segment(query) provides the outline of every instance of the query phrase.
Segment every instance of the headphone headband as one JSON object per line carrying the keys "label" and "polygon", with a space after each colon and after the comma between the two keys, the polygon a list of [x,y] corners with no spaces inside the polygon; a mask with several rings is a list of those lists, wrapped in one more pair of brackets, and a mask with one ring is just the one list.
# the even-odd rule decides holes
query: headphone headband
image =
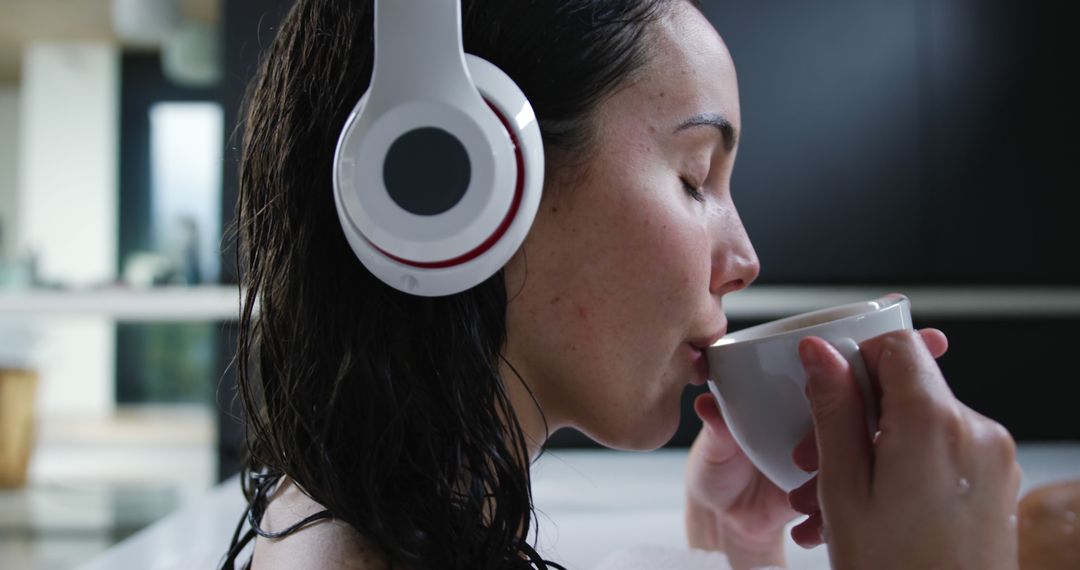
{"label": "headphone headband", "polygon": [[[371,104],[376,110],[393,106],[402,93],[408,93],[412,97],[430,96],[438,99],[456,101],[462,98],[480,98],[469,76],[464,57],[461,23],[460,0],[376,0],[374,4],[374,66],[369,91]],[[381,97],[391,97],[390,101],[382,101]]]}
{"label": "headphone headband", "polygon": [[462,52],[461,11],[459,0],[375,0],[375,59],[371,84],[350,115],[339,138],[334,163],[334,194],[341,226],[356,255],[372,273],[391,286],[412,294],[434,296],[456,293],[476,285],[500,269],[522,243],[536,212],[543,183],[543,149],[532,106],[513,82],[492,64]]}

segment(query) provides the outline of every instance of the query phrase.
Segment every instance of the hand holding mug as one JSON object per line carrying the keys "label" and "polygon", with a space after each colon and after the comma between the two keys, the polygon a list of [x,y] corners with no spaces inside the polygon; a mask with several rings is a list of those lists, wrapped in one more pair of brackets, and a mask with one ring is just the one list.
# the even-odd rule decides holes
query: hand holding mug
{"label": "hand holding mug", "polygon": [[[857,379],[865,401],[873,401],[871,385],[858,344],[887,332],[912,328],[910,304],[905,296],[894,294],[871,301],[840,306],[795,316],[741,330],[727,335],[707,350],[711,378],[708,384],[719,405],[730,433],[758,469],[781,489],[788,492],[804,484],[811,476],[792,461],[793,450],[813,427],[806,389],[807,375],[799,358],[798,343],[808,336],[821,337],[842,353]],[[864,411],[862,434],[867,437],[878,429],[875,408],[871,406]]]}
{"label": "hand holding mug", "polygon": [[833,568],[873,568],[877,569],[944,568],[1013,569],[1017,568],[1016,501],[1020,479],[1013,440],[1004,428],[961,404],[951,393],[922,337],[911,331],[896,331],[861,343],[861,350],[868,373],[881,390],[880,432],[873,443],[865,432],[864,405],[849,363],[822,338],[806,338],[798,346],[807,374],[818,459],[816,465],[807,465],[805,442],[795,454],[805,468],[819,468],[817,476],[790,494],[793,507],[812,516],[791,532],[794,539],[805,547],[827,541]]}

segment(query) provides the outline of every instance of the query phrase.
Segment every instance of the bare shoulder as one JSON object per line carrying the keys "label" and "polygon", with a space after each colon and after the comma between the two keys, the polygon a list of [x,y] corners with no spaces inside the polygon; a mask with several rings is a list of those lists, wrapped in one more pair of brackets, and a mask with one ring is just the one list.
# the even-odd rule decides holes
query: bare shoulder
{"label": "bare shoulder", "polygon": [[[279,539],[256,538],[252,564],[253,570],[317,569],[342,570],[381,570],[389,568],[385,555],[377,546],[346,523],[335,519],[324,519]],[[302,519],[323,510],[322,506],[306,495],[292,482],[285,479],[274,493],[261,521],[261,527],[271,532],[282,530]]]}

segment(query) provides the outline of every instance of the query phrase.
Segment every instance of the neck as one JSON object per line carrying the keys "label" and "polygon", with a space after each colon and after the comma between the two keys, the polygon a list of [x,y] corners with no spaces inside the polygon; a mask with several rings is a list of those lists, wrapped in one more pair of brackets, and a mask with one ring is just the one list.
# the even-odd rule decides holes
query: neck
{"label": "neck", "polygon": [[515,371],[504,358],[500,364],[500,373],[514,413],[523,432],[528,450],[530,462],[537,458],[549,434],[560,427],[556,418],[542,412],[542,395],[535,390],[530,391],[524,371]]}

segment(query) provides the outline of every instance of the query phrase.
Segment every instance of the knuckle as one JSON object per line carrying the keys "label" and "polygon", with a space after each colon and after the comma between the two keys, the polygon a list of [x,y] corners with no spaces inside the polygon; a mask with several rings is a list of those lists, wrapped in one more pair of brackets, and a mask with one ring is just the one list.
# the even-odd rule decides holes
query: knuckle
{"label": "knuckle", "polygon": [[917,331],[904,329],[902,330],[893,331],[883,334],[883,341],[888,345],[892,345],[897,348],[900,348],[912,346],[921,341]]}
{"label": "knuckle", "polygon": [[844,399],[840,394],[834,393],[819,394],[815,395],[811,408],[815,420],[819,421],[827,421],[839,413],[844,404]]}
{"label": "knuckle", "polygon": [[925,422],[931,428],[939,431],[951,440],[964,436],[970,430],[967,418],[956,405],[954,401],[942,401],[934,400],[927,405]]}
{"label": "knuckle", "polygon": [[1009,481],[1011,493],[1015,496],[1018,492],[1023,479],[1023,472],[1019,462],[1014,461],[1011,467],[1009,477]]}
{"label": "knuckle", "polygon": [[953,406],[940,405],[935,406],[941,410],[937,412],[938,424],[943,432],[950,441],[958,441],[965,438],[970,430],[967,420],[962,413]]}
{"label": "knuckle", "polygon": [[907,407],[908,411],[904,414],[907,418],[899,428],[903,431],[910,433],[912,437],[932,439],[938,441],[946,442],[952,453],[956,453],[965,446],[965,442],[970,438],[971,429],[962,414],[947,402],[929,401],[911,401]]}
{"label": "knuckle", "polygon": [[1016,444],[1014,439],[1005,427],[998,423],[984,418],[983,421],[983,444],[988,454],[1004,465],[1012,465],[1016,463]]}

